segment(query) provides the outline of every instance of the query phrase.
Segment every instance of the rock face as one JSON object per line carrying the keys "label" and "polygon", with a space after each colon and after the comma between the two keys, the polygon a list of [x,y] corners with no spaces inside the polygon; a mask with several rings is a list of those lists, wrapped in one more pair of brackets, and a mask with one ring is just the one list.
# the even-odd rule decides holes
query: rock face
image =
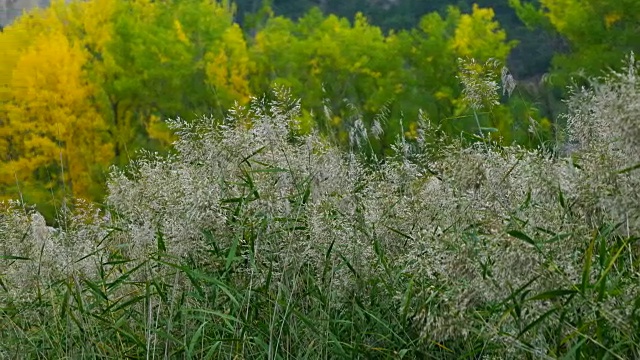
{"label": "rock face", "polygon": [[11,23],[14,19],[23,14],[24,11],[27,11],[35,7],[46,7],[50,4],[50,0],[0,0],[0,26],[4,27]]}

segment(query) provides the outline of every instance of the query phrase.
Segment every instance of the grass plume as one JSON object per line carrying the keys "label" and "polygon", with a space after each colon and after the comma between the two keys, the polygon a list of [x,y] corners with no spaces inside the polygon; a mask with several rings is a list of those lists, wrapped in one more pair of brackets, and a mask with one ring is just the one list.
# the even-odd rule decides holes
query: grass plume
{"label": "grass plume", "polygon": [[344,153],[322,140],[317,134],[296,135],[300,104],[281,91],[273,102],[256,99],[247,107],[235,109],[227,119],[174,120],[170,124],[179,136],[169,157],[148,153],[123,170],[113,169],[108,185],[108,214],[82,202],[63,218],[61,229],[47,228],[38,212],[26,212],[19,202],[3,204],[0,223],[0,356],[10,358],[215,358],[477,358],[640,357],[640,265],[638,189],[640,85],[635,61],[630,57],[626,70],[595,81],[590,88],[577,91],[569,102],[568,137],[573,152],[563,155],[513,146],[501,147],[488,140],[474,145],[445,137],[424,117],[416,140],[399,139],[396,155],[372,167],[353,153]]}

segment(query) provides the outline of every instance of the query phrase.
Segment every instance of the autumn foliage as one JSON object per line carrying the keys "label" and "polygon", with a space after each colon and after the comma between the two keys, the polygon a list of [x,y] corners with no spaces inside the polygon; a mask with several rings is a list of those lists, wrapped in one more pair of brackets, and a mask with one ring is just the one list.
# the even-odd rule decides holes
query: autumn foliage
{"label": "autumn foliage", "polygon": [[[493,19],[493,10],[474,7],[472,13],[464,14],[452,7],[445,17],[434,13],[425,16],[417,29],[387,34],[359,14],[353,22],[313,10],[297,21],[269,15],[252,32],[244,32],[233,20],[234,8],[227,2],[207,1],[94,0],[82,2],[54,2],[51,7],[24,15],[0,34],[0,197],[7,198],[26,197],[26,201],[55,207],[66,194],[98,201],[103,193],[104,177],[110,165],[125,165],[141,148],[162,151],[175,139],[163,120],[170,118],[192,119],[208,113],[222,119],[235,104],[245,105],[252,96],[260,96],[281,85],[287,88],[306,105],[300,131],[307,132],[315,128],[344,146],[349,146],[349,131],[358,120],[370,126],[375,119],[382,120],[383,136],[372,136],[370,151],[382,155],[391,152],[390,146],[400,132],[409,139],[415,137],[417,115],[421,111],[452,133],[476,130],[476,120],[461,93],[457,57],[475,58],[482,64],[491,57],[503,65],[514,43],[508,41],[505,33]],[[528,139],[530,135],[517,124],[522,121],[540,120],[535,112],[513,112],[508,105],[498,105],[478,114],[481,124],[501,131],[495,136],[507,142]]]}

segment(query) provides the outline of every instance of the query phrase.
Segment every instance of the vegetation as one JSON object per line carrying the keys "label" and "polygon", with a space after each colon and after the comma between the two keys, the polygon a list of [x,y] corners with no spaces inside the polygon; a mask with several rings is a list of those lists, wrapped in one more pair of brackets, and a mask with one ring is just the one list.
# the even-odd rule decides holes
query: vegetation
{"label": "vegetation", "polygon": [[[66,195],[100,202],[105,194],[105,181],[111,165],[125,166],[142,149],[166,152],[174,137],[164,120],[178,117],[189,121],[210,113],[222,119],[236,102],[244,106],[251,96],[261,96],[277,86],[287,86],[304,105],[301,133],[317,130],[347,151],[350,147],[350,129],[360,122],[369,127],[375,124],[379,135],[371,134],[365,151],[372,160],[393,155],[392,145],[399,134],[414,140],[420,110],[450,136],[479,132],[479,128],[504,145],[517,143],[529,148],[559,146],[565,125],[558,100],[578,74],[582,85],[606,67],[618,68],[617,60],[637,47],[634,12],[635,2],[596,2],[584,7],[582,1],[545,0],[538,3],[513,0],[480,1],[481,7],[464,0],[451,7],[449,1],[430,1],[418,6],[409,0],[397,3],[303,1],[293,4],[277,1],[237,1],[238,10],[227,1],[148,1],[96,0],[79,2],[54,1],[48,9],[35,9],[0,32],[0,164],[0,199],[22,198],[26,203],[35,203],[51,225]],[[465,70],[498,81],[504,74],[518,84],[514,92],[478,112],[465,101],[459,77]],[[545,66],[513,60],[526,52],[526,59],[549,56],[524,49],[532,43],[515,14],[530,27],[543,28],[552,39],[564,38],[557,46],[543,46],[556,53],[549,74],[542,76]],[[460,67],[458,59],[474,60],[474,69]],[[385,113],[387,122],[375,122],[379,113]],[[506,69],[507,62],[516,67],[514,72]],[[368,17],[354,10],[360,5]]]}
{"label": "vegetation", "polygon": [[[494,10],[460,1],[460,7],[443,8],[444,1],[429,2],[440,10],[417,18],[388,20],[409,25],[395,31],[360,14],[337,16],[328,13],[339,2],[321,1],[310,11],[302,0],[299,15],[282,16],[277,1],[257,1],[239,26],[231,3],[205,0],[95,0],[69,3],[61,1],[23,17],[0,32],[0,236],[0,358],[374,358],[510,359],[569,358],[640,358],[640,107],[640,64],[634,59],[636,14],[623,11],[633,6],[574,0],[508,1],[528,26],[538,26],[568,41],[566,52],[556,54],[546,82],[523,81],[505,66],[516,45],[496,20]],[[568,93],[564,115],[548,117],[553,92]],[[575,79],[577,68],[587,76]],[[575,82],[580,86],[557,88]]]}
{"label": "vegetation", "polygon": [[[368,145],[369,127],[361,123],[352,130],[353,152],[345,152],[321,139],[316,132],[299,133],[305,117],[299,102],[284,90],[233,109],[223,123],[208,117],[170,122],[178,137],[169,156],[148,152],[123,170],[113,169],[109,177],[106,213],[85,201],[59,211],[60,229],[47,228],[42,215],[19,202],[6,202],[0,219],[0,339],[0,355],[9,358],[292,358],[637,358],[640,354],[640,282],[639,135],[637,98],[640,94],[639,66],[631,56],[623,72],[614,72],[586,89],[575,92],[567,106],[568,140],[563,153],[501,145],[482,134],[476,143],[448,136],[421,113],[415,141],[400,134],[393,145],[395,155],[377,163],[364,162],[355,147]],[[493,82],[464,71],[465,98],[480,112],[498,96]]]}
{"label": "vegetation", "polygon": [[521,19],[530,27],[538,26],[557,32],[568,42],[568,51],[557,53],[553,60],[553,73],[558,77],[554,81],[559,85],[565,85],[569,83],[571,78],[579,75],[586,77],[601,74],[602,69],[609,67],[617,68],[620,57],[630,51],[637,50],[640,45],[640,40],[631,34],[637,32],[640,19],[640,3],[634,0],[606,1],[560,0],[540,0],[538,6],[534,6],[532,2],[517,0],[509,0]]}
{"label": "vegetation", "polygon": [[[104,194],[109,165],[125,166],[141,148],[165,152],[174,138],[164,120],[178,117],[189,121],[210,113],[222,119],[236,102],[244,106],[251,96],[261,96],[277,86],[290,87],[294,97],[302,99],[303,115],[300,131],[305,134],[315,129],[344,149],[350,148],[349,131],[357,121],[371,127],[379,113],[386,113],[387,122],[378,122],[381,136],[372,136],[366,151],[372,159],[392,155],[392,145],[398,135],[415,138],[418,112],[423,111],[449,135],[478,132],[478,126],[491,130],[493,139],[507,145],[516,142],[531,148],[554,138],[552,123],[516,90],[512,97],[475,113],[463,99],[458,58],[476,59],[473,71],[498,81],[513,43],[495,20],[493,10],[475,6],[465,13],[452,6],[444,16],[434,12],[423,17],[417,28],[386,34],[360,14],[352,21],[312,10],[296,21],[267,13],[252,34],[245,34],[233,20],[233,9],[228,3],[197,0],[156,2],[150,1],[97,0],[85,2],[55,2],[48,9],[37,9],[8,26],[0,35],[2,45],[0,67],[0,123],[0,196],[7,200],[21,195],[27,203],[36,203],[50,225],[67,195],[100,202]],[[528,131],[532,123],[538,130],[537,137]]]}
{"label": "vegetation", "polygon": [[[181,116],[189,118],[196,114],[210,113],[214,106],[232,106],[231,92],[239,102],[248,98],[245,69],[246,53],[235,49],[246,47],[241,32],[232,22],[228,9],[218,3],[191,2],[187,5],[112,0],[70,3],[56,2],[49,9],[35,11],[32,16],[21,18],[0,34],[1,42],[13,45],[3,49],[0,79],[8,79],[0,98],[5,101],[0,106],[0,147],[3,155],[0,159],[0,185],[4,196],[15,197],[20,191],[28,202],[49,205],[46,209],[49,218],[66,193],[97,201],[104,193],[104,183],[108,167],[113,163],[124,165],[140,147],[159,149],[173,140],[160,119],[165,116]],[[220,73],[227,62],[235,64],[232,74]]]}

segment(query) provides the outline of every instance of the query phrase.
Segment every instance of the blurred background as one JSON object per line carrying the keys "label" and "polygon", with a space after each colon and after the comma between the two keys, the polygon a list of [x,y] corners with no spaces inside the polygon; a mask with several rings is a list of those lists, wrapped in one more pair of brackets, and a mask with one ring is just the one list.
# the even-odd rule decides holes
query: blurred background
{"label": "blurred background", "polygon": [[[501,144],[512,144],[555,151],[564,145],[564,102],[573,86],[586,84],[609,68],[620,68],[626,55],[640,48],[640,0],[341,0],[248,0],[226,1],[180,0],[95,0],[74,2],[39,0],[0,0],[0,161],[0,199],[19,199],[36,205],[49,218],[69,195],[101,202],[110,166],[124,166],[136,157],[140,148],[166,153],[175,139],[164,120],[178,117],[188,120],[209,114],[222,121],[232,108],[248,105],[253,97],[273,99],[273,89],[287,88],[301,104],[299,133],[318,131],[330,142],[378,162],[394,152],[392,144],[400,138],[417,141],[420,121],[429,120],[450,135],[476,141],[484,135]],[[468,94],[476,92],[481,96],[470,103]],[[355,132],[368,138],[364,147]]]}

